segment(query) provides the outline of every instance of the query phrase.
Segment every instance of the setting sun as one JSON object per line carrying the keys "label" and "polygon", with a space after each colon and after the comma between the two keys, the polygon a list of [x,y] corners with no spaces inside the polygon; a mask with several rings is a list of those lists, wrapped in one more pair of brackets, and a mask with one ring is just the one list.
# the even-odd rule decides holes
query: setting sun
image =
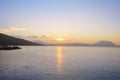
{"label": "setting sun", "polygon": [[54,40],[58,41],[64,41],[66,39],[60,38],[58,38]]}

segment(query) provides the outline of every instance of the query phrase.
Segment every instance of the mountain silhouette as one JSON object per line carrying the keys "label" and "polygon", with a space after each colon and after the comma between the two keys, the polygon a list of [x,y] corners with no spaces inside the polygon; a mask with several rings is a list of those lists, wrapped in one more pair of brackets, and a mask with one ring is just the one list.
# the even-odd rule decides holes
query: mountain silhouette
{"label": "mountain silhouette", "polygon": [[42,46],[44,45],[36,43],[30,41],[18,38],[10,36],[0,33],[0,45],[29,45],[34,46],[32,45],[36,46],[34,45]]}
{"label": "mountain silhouette", "polygon": [[47,43],[39,40],[35,40],[31,41],[39,44],[47,45]]}
{"label": "mountain silhouette", "polygon": [[117,47],[117,45],[112,42],[108,41],[100,41],[92,45],[96,46],[109,47]]}
{"label": "mountain silhouette", "polygon": [[47,45],[51,46],[80,46],[93,47],[120,47],[120,45],[117,45],[112,42],[108,41],[100,41],[93,44],[83,43],[64,43],[50,44]]}
{"label": "mountain silhouette", "polygon": [[50,46],[90,46],[90,44],[84,43],[59,43],[55,44],[47,44]]}

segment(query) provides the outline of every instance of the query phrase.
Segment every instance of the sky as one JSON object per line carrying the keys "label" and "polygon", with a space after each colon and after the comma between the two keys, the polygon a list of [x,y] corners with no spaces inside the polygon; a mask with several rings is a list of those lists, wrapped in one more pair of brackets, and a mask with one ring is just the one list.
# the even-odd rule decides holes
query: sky
{"label": "sky", "polygon": [[52,43],[56,42],[56,40],[62,39],[64,43],[65,42],[74,42],[93,43],[103,40],[111,41],[117,44],[120,44],[120,35],[119,37],[120,31],[120,0],[0,0],[0,33],[2,33],[22,38],[29,40],[36,41],[43,41],[48,43]]}

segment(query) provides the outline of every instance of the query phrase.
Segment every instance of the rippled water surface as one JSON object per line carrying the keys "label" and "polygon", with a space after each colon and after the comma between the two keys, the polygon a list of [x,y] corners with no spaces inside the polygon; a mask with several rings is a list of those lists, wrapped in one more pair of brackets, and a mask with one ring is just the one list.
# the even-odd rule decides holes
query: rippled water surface
{"label": "rippled water surface", "polygon": [[17,50],[5,51],[1,50],[0,53],[0,80],[120,80],[120,48],[94,47],[60,47],[41,46],[29,46],[25,47],[25,46],[21,48],[23,49]]}

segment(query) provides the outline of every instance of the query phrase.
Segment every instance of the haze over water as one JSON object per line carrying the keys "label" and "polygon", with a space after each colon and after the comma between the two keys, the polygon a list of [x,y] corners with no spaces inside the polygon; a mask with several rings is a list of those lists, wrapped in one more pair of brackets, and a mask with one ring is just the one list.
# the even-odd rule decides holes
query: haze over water
{"label": "haze over water", "polygon": [[119,48],[99,47],[64,47],[60,46],[56,47],[44,46],[31,46],[27,47],[23,46],[21,50],[2,51],[0,51],[0,80],[120,80],[120,50]]}

